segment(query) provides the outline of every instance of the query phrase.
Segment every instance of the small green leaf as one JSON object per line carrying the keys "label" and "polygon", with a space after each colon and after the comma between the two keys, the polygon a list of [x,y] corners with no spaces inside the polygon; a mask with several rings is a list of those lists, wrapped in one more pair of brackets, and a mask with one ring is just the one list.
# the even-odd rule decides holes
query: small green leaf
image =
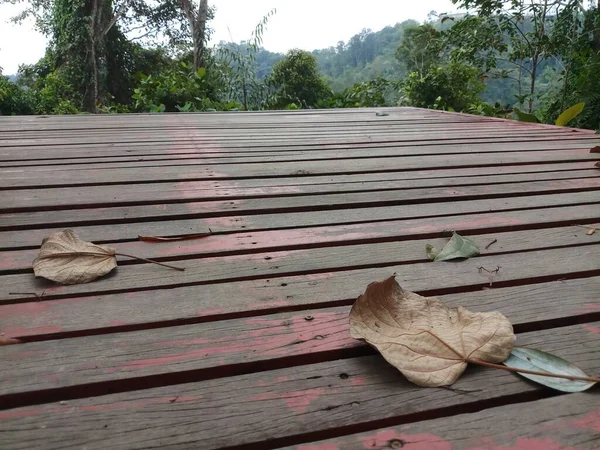
{"label": "small green leaf", "polygon": [[429,258],[435,261],[446,261],[456,259],[467,259],[476,256],[480,254],[480,250],[477,244],[473,241],[467,238],[465,238],[454,232],[453,236],[440,253],[430,245],[426,245],[426,252]]}
{"label": "small green leaf", "polygon": [[573,119],[581,113],[585,106],[585,103],[581,102],[569,108],[562,113],[560,115],[556,120],[555,125],[560,126],[565,126]]}
{"label": "small green leaf", "polygon": [[[562,375],[570,375],[582,377],[587,377],[589,376],[576,366],[563,359],[548,353],[539,350],[520,347],[515,347],[508,359],[502,363],[511,368],[559,374]],[[554,389],[565,392],[582,392],[592,387],[595,383],[591,382],[562,379],[522,373],[518,374],[531,380]]]}
{"label": "small green leaf", "polygon": [[524,112],[519,110],[518,108],[514,108],[514,112],[517,117],[518,121],[524,122],[535,123],[540,123],[540,121],[535,115],[527,113]]}

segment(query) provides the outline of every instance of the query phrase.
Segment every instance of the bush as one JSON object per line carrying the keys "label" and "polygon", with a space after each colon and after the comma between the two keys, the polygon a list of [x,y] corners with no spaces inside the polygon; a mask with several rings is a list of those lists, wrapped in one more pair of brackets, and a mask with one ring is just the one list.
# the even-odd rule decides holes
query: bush
{"label": "bush", "polygon": [[403,84],[404,103],[418,107],[448,110],[463,111],[471,105],[480,103],[479,97],[485,88],[485,84],[482,80],[477,69],[469,65],[453,62],[444,67],[432,66],[421,76],[416,72],[411,72]]}

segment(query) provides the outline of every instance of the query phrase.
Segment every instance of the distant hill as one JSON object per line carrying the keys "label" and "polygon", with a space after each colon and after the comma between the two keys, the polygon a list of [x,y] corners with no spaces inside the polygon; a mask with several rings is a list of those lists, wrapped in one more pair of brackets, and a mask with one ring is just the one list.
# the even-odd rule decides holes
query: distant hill
{"label": "distant hill", "polygon": [[357,83],[375,78],[380,76],[397,79],[403,78],[406,74],[406,69],[396,60],[395,53],[403,38],[405,29],[418,26],[419,22],[412,20],[408,20],[375,32],[369,29],[364,29],[358,34],[352,37],[347,43],[340,41],[337,46],[311,52],[316,56],[321,73],[326,76],[328,82],[334,91],[340,91]]}

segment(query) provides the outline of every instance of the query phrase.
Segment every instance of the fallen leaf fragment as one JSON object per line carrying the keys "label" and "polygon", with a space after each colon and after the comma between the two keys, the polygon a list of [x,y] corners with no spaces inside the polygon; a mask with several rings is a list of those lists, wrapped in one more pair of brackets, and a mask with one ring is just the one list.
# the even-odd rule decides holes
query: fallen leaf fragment
{"label": "fallen leaf fragment", "polygon": [[398,369],[410,381],[422,387],[435,387],[451,385],[461,376],[471,359],[500,364],[510,355],[516,339],[510,321],[499,312],[473,313],[461,307],[451,308],[435,297],[428,298],[402,289],[393,276],[385,280],[371,283],[354,304],[350,313],[350,333],[353,338],[363,340],[377,349],[387,361]]}
{"label": "fallen leaf fragment", "polygon": [[586,234],[587,235],[594,235],[597,230],[598,229],[593,228],[590,228]]}
{"label": "fallen leaf fragment", "polygon": [[212,235],[212,231],[207,233],[202,233],[182,236],[176,237],[165,237],[143,236],[137,236],[140,241],[155,243],[158,242],[170,242],[190,240],[205,238]]}
{"label": "fallen leaf fragment", "polygon": [[[588,375],[575,365],[557,356],[539,350],[519,347],[515,347],[508,359],[502,363],[508,367],[524,370],[533,371],[537,371],[552,374],[589,378]],[[533,381],[560,391],[567,392],[581,392],[586,390],[595,385],[595,382],[557,378],[518,372],[521,375]]]}
{"label": "fallen leaf fragment", "polygon": [[479,246],[472,240],[464,237],[455,232],[454,232],[451,238],[444,248],[440,251],[428,244],[426,246],[426,255],[433,261],[446,261],[456,259],[467,259],[476,256],[480,254]]}
{"label": "fallen leaf fragment", "polygon": [[593,147],[590,151],[590,153],[600,153],[600,146],[597,146]]}
{"label": "fallen leaf fragment", "polygon": [[33,262],[33,268],[36,277],[42,277],[66,285],[87,283],[107,274],[117,266],[116,250],[112,248],[98,245],[80,240],[72,230],[66,230],[62,232],[54,233],[44,238],[39,255]]}
{"label": "fallen leaf fragment", "polygon": [[23,343],[19,340],[14,338],[0,337],[0,345],[13,345]]}

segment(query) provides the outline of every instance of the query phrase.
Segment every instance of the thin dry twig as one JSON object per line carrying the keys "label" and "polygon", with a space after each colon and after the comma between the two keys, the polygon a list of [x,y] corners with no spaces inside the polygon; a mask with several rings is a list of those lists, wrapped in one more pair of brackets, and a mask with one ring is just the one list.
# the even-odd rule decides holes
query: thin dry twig
{"label": "thin dry twig", "polygon": [[132,255],[117,252],[115,255],[126,257],[158,265],[179,271],[185,271],[185,268],[174,266],[167,264],[148,259]]}
{"label": "thin dry twig", "polygon": [[199,239],[208,237],[212,235],[212,230],[209,229],[209,232],[205,233],[201,233],[182,236],[174,237],[166,237],[144,236],[137,236],[140,241],[153,243],[162,242],[170,242],[190,240]]}
{"label": "thin dry twig", "polygon": [[498,239],[495,239],[489,243],[485,248],[486,250],[488,249],[494,244],[498,242]]}

